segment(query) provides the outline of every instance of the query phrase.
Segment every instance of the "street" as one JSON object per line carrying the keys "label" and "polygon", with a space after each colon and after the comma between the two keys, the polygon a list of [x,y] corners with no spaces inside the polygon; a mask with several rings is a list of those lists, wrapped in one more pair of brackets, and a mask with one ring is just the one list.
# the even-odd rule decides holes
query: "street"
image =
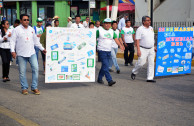
{"label": "street", "polygon": [[[44,79],[41,56],[39,56],[39,88],[41,92],[41,95],[35,95],[30,92],[29,95],[22,95],[20,87],[18,68],[15,64],[15,60],[11,67],[10,72],[10,77],[11,81],[4,83],[0,80],[0,126],[33,126],[37,125],[44,126],[194,126],[194,67],[192,67],[192,72],[191,74],[156,78],[157,83],[146,83],[146,66],[141,70],[134,81],[130,78],[131,71],[133,67],[129,66],[124,66],[124,59],[117,59],[122,73],[111,72],[112,77],[117,83],[113,87],[109,87],[104,77],[105,84],[101,85],[97,83],[59,83],[45,84]],[[30,66],[28,63],[27,73],[27,77],[29,85],[31,84],[32,76]],[[96,72],[96,79],[98,74],[101,64],[97,61]],[[2,69],[2,65],[0,65],[0,72]]]}

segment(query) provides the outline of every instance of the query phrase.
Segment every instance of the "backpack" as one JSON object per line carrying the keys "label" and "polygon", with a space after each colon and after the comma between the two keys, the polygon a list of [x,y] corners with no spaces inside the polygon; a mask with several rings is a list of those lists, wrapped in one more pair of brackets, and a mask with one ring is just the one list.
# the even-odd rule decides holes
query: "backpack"
{"label": "backpack", "polygon": [[[35,34],[37,34],[36,26],[34,26]],[[42,25],[41,27],[44,33],[44,27]]]}

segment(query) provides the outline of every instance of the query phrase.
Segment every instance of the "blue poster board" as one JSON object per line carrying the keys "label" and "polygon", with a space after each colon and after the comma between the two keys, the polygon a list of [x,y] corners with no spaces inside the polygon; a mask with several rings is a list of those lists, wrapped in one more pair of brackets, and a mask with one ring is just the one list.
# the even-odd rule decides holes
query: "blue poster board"
{"label": "blue poster board", "polygon": [[191,73],[192,52],[193,34],[193,28],[191,27],[162,27],[158,29],[158,37],[157,48],[156,61],[155,76],[162,76],[173,75],[182,74]]}

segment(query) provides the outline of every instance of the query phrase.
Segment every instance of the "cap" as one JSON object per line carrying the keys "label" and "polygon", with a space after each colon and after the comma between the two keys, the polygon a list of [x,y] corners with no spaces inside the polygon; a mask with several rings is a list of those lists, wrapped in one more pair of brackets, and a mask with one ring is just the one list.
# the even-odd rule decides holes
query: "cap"
{"label": "cap", "polygon": [[38,22],[42,22],[44,20],[41,18],[39,18],[35,21]]}
{"label": "cap", "polygon": [[72,18],[70,17],[67,18],[70,20],[72,20]]}
{"label": "cap", "polygon": [[105,23],[106,22],[111,23],[113,21],[109,18],[106,18],[106,20],[105,18],[103,22]]}

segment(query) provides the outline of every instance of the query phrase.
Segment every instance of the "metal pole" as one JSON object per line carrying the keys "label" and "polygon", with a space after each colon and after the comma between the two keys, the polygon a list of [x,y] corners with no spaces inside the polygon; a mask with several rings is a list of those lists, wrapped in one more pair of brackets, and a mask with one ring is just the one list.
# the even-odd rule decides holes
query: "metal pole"
{"label": "metal pole", "polygon": [[151,22],[151,26],[153,26],[153,0],[151,0],[150,5],[151,3],[150,10]]}

